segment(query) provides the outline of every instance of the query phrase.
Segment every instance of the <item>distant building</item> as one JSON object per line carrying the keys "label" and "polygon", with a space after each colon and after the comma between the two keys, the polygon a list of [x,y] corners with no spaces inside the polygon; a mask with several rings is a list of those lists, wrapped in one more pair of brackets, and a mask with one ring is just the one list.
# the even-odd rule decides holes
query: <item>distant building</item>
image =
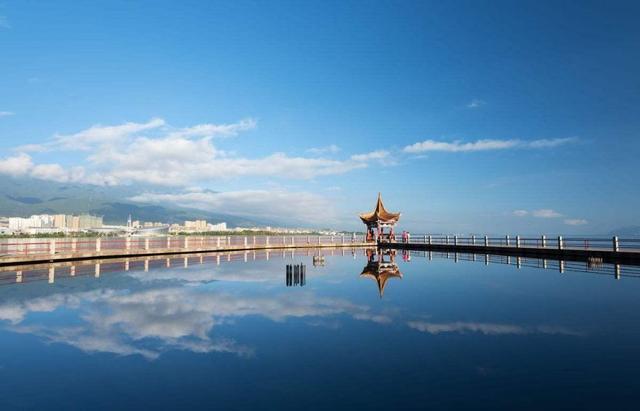
{"label": "distant building", "polygon": [[67,216],[63,214],[53,215],[53,224],[54,228],[61,228],[59,229],[67,228],[66,219]]}
{"label": "distant building", "polygon": [[[12,217],[8,218],[8,228],[13,231],[20,232],[25,232],[29,230],[38,229],[55,231],[54,220],[54,216],[43,214],[45,215],[33,215],[27,218],[17,217]],[[58,231],[62,231],[61,227]]]}
{"label": "distant building", "polygon": [[99,217],[86,214],[78,216],[78,229],[82,230],[94,228],[101,228],[103,224],[103,217]]}
{"label": "distant building", "polygon": [[[173,233],[188,232],[197,233],[201,232],[222,231],[226,231],[228,230],[226,222],[222,222],[215,224],[210,224],[205,220],[194,220],[192,221],[188,220],[184,222],[184,225],[172,224],[168,230]],[[153,227],[163,226],[163,224],[158,223],[154,223]]]}
{"label": "distant building", "polygon": [[67,231],[76,231],[102,227],[103,223],[103,218],[86,214],[78,216],[66,215],[61,214],[57,215],[50,215],[44,214],[40,215],[33,215],[27,218],[19,217],[9,217],[7,226],[11,231],[18,232],[45,233]]}
{"label": "distant building", "polygon": [[9,218],[8,227],[9,229],[15,231],[19,231],[23,229],[24,228],[26,228],[28,219],[19,217],[11,217]]}
{"label": "distant building", "polygon": [[66,218],[66,227],[71,231],[78,231],[79,229],[79,216],[67,215]]}
{"label": "distant building", "polygon": [[209,224],[208,227],[208,231],[227,231],[227,226],[226,222],[220,222],[222,223],[214,224]]}
{"label": "distant building", "polygon": [[150,226],[137,228],[132,231],[132,235],[137,236],[160,236],[165,235],[169,233],[169,225],[154,225]]}
{"label": "distant building", "polygon": [[207,221],[205,220],[197,220],[193,221],[185,221],[184,226],[184,228],[188,231],[193,231],[200,232],[207,231]]}

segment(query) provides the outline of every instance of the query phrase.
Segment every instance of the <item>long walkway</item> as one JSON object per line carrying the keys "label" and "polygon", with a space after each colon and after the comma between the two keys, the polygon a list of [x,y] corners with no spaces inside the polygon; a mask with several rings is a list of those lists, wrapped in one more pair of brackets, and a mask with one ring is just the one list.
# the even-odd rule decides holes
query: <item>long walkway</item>
{"label": "long walkway", "polygon": [[536,238],[515,236],[494,237],[482,236],[471,236],[467,237],[457,236],[412,235],[409,239],[401,242],[386,243],[380,245],[388,248],[414,250],[424,250],[479,253],[572,260],[600,259],[604,262],[616,262],[636,265],[640,264],[640,239],[622,239],[617,237],[605,238],[567,238],[559,237],[549,238],[542,236]]}
{"label": "long walkway", "polygon": [[362,237],[355,238],[351,236],[301,236],[211,236],[199,237],[191,236],[177,237],[173,236],[165,237],[72,238],[52,239],[28,239],[0,242],[0,266],[97,259],[132,257],[141,257],[159,255],[191,254],[215,252],[317,248],[358,247],[370,246],[373,244],[364,242]]}

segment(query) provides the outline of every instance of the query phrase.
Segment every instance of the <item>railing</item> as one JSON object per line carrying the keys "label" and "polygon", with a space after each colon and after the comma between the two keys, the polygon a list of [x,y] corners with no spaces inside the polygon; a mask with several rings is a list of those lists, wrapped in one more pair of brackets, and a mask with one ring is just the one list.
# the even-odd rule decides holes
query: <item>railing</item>
{"label": "railing", "polygon": [[640,238],[620,238],[616,236],[609,238],[598,238],[564,237],[560,236],[554,237],[548,237],[544,236],[536,237],[505,236],[501,237],[478,236],[438,235],[421,234],[419,235],[411,234],[408,240],[409,244],[445,245],[458,246],[498,247],[573,250],[615,251],[613,252],[627,251],[640,252]]}
{"label": "railing", "polygon": [[364,236],[340,235],[286,235],[266,236],[177,236],[155,237],[117,237],[30,239],[0,239],[0,258],[7,257],[66,254],[74,255],[108,253],[120,251],[127,253],[140,253],[164,250],[178,251],[201,250],[210,250],[230,248],[275,247],[292,246],[335,245],[361,244],[365,241]]}

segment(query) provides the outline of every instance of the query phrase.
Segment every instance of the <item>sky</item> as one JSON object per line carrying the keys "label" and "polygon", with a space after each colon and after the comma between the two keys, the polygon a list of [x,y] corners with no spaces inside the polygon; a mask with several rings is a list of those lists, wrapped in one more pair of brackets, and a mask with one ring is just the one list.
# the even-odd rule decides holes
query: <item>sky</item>
{"label": "sky", "polygon": [[598,234],[640,223],[639,155],[640,105],[640,2],[500,1],[376,1],[269,2],[249,1],[0,1],[0,178],[18,177],[104,186],[135,186],[137,194],[129,200],[147,204],[178,205],[251,216],[278,213],[309,225],[350,229],[361,228],[356,214],[371,210],[380,191],[389,210],[402,212],[401,229],[438,233],[541,233]]}

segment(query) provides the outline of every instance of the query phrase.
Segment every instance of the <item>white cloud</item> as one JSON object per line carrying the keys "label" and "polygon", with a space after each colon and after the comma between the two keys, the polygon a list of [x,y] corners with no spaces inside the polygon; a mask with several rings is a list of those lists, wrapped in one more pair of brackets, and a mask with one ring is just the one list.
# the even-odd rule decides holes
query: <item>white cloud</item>
{"label": "white cloud", "polygon": [[352,155],[351,160],[359,162],[364,162],[372,160],[382,160],[388,158],[390,152],[383,150],[378,150],[367,153]]}
{"label": "white cloud", "polygon": [[169,186],[187,186],[212,180],[251,176],[278,177],[293,179],[309,179],[321,176],[340,174],[367,167],[369,162],[374,161],[390,165],[389,152],[381,150],[359,154],[343,159],[292,157],[284,153],[274,153],[260,158],[247,158],[220,150],[214,145],[213,136],[231,136],[256,127],[255,119],[247,119],[231,124],[203,124],[182,128],[171,128],[163,119],[157,118],[144,123],[129,122],[121,125],[109,126],[96,125],[74,134],[56,135],[48,142],[17,147],[22,160],[34,161],[24,153],[57,150],[88,152],[81,162],[67,169],[58,164],[33,164],[21,172],[44,180],[82,182],[94,184],[111,184],[146,183]]}
{"label": "white cloud", "polygon": [[230,214],[271,219],[282,219],[284,215],[289,219],[307,222],[330,223],[337,215],[331,203],[324,198],[316,194],[304,192],[291,192],[279,189],[271,190],[249,190],[225,192],[212,192],[208,191],[198,192],[191,191],[182,193],[143,193],[129,199],[133,201],[157,204],[169,204],[200,209],[212,212],[223,212]]}
{"label": "white cloud", "polygon": [[534,140],[527,143],[528,147],[533,148],[553,148],[562,145],[577,142],[579,140],[575,137],[566,137],[568,138],[544,139]]}
{"label": "white cloud", "polygon": [[518,142],[517,140],[498,140],[486,139],[473,142],[463,143],[459,141],[449,142],[444,142],[431,140],[427,140],[410,145],[406,147],[402,150],[408,153],[418,153],[432,151],[455,152],[464,152],[479,151],[496,150],[512,148],[517,146]]}
{"label": "white cloud", "polygon": [[0,111],[0,117],[7,117],[15,115],[15,113],[10,111]]}
{"label": "white cloud", "polygon": [[511,149],[530,149],[551,148],[577,141],[577,138],[559,138],[557,139],[543,139],[527,141],[516,139],[503,140],[495,139],[483,139],[472,142],[463,142],[458,140],[451,142],[438,141],[430,139],[404,147],[403,151],[411,154],[436,151],[443,152],[470,152],[500,150]]}
{"label": "white cloud", "polygon": [[217,150],[209,140],[163,139],[159,140],[141,139],[133,144],[127,152],[103,151],[89,158],[96,163],[106,165],[111,168],[108,174],[120,182],[141,182],[161,185],[176,186],[215,179],[225,179],[250,176],[267,176],[284,177],[292,179],[309,179],[319,176],[341,174],[355,169],[367,167],[366,158],[347,160],[337,160],[317,158],[291,157],[283,153],[275,153],[262,158],[253,159],[231,156]]}
{"label": "white cloud", "polygon": [[565,219],[564,222],[565,224],[575,226],[584,225],[588,224],[588,221],[584,219]]}
{"label": "white cloud", "polygon": [[472,109],[478,108],[483,106],[486,105],[486,102],[482,100],[478,99],[474,99],[468,103],[466,107]]}
{"label": "white cloud", "polygon": [[257,123],[255,119],[248,118],[242,120],[237,123],[217,125],[208,123],[179,129],[169,134],[168,138],[200,137],[229,136],[236,136],[239,132],[253,129],[256,127]]}
{"label": "white cloud", "polygon": [[519,210],[515,210],[512,212],[514,216],[520,217],[524,217],[530,215],[537,218],[557,218],[562,217],[562,214],[552,209],[541,209],[530,211],[521,209]]}
{"label": "white cloud", "polygon": [[33,165],[32,159],[29,155],[21,153],[11,157],[0,159],[0,174],[4,174],[14,176],[22,176],[28,173],[32,169]]}
{"label": "white cloud", "polygon": [[36,153],[49,151],[49,149],[46,145],[40,144],[27,144],[19,146],[18,146],[13,149],[13,151],[23,153]]}
{"label": "white cloud", "polygon": [[113,185],[117,182],[111,176],[98,174],[99,173],[88,174],[83,167],[79,166],[66,169],[60,165],[55,163],[45,164],[34,164],[30,155],[23,153],[17,155],[0,159],[0,174],[9,175],[15,177],[21,177],[26,176],[44,180],[60,182],[67,182],[86,183],[98,185]]}
{"label": "white cloud", "polygon": [[462,334],[470,332],[479,333],[487,335],[516,335],[539,334],[563,335],[580,336],[584,334],[577,331],[566,327],[545,325],[533,326],[524,326],[511,324],[493,323],[469,322],[458,321],[452,322],[438,323],[422,321],[410,321],[406,324],[411,328],[424,332],[432,334],[451,333],[458,333]]}
{"label": "white cloud", "polygon": [[335,154],[341,150],[340,147],[334,144],[332,144],[327,146],[321,147],[317,147],[308,149],[307,152],[311,153],[312,154],[320,155],[324,154],[331,153]]}
{"label": "white cloud", "polygon": [[156,129],[165,125],[165,120],[158,118],[154,118],[146,123],[139,123],[129,122],[115,126],[109,126],[95,125],[87,129],[77,133],[68,135],[62,135],[58,134],[54,136],[53,147],[66,150],[89,150],[97,145],[104,146],[119,142],[128,137],[136,134],[142,131]]}
{"label": "white cloud", "polygon": [[66,182],[70,181],[71,177],[70,173],[66,171],[63,167],[58,164],[40,164],[33,167],[30,173],[32,177],[40,179],[55,181],[60,182]]}
{"label": "white cloud", "polygon": [[562,214],[559,213],[554,210],[550,209],[538,209],[540,210],[536,210],[532,211],[532,215],[535,217],[540,218],[555,218],[562,217]]}

